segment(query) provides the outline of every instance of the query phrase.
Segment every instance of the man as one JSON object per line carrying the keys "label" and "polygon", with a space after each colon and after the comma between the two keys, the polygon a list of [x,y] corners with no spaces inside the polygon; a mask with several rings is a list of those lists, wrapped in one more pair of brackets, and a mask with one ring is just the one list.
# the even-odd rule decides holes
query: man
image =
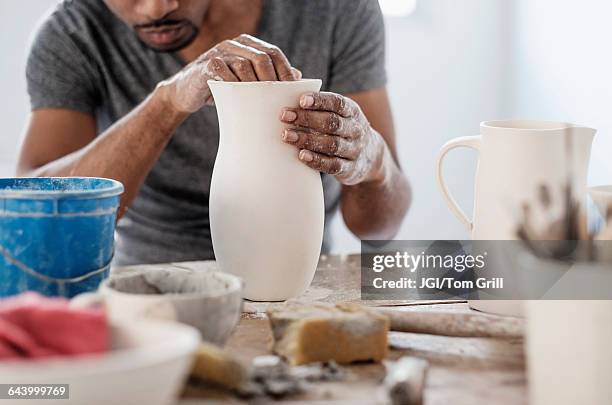
{"label": "man", "polygon": [[[411,201],[408,183],[397,163],[393,125],[385,86],[384,49],[384,27],[377,0],[74,0],[63,2],[39,29],[30,52],[26,71],[32,110],[17,170],[23,176],[90,176],[114,178],[126,186],[120,207],[115,261],[119,264],[150,263],[214,258],[208,220],[208,191],[218,144],[218,122],[206,80],[250,81],[295,80],[301,77],[322,78],[325,92],[302,95],[299,108],[279,111],[279,118],[291,128],[278,136],[279,140],[296,146],[296,158],[323,175],[328,217],[340,205],[347,227],[361,239],[388,239],[394,236]],[[326,236],[324,251],[330,246]]]}

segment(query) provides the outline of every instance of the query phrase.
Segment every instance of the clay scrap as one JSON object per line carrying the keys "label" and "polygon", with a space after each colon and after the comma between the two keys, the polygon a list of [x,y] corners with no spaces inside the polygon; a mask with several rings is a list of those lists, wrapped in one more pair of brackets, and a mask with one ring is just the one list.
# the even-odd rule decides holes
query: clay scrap
{"label": "clay scrap", "polygon": [[316,363],[294,367],[289,366],[281,357],[271,355],[257,357],[252,361],[251,377],[248,383],[242,387],[237,393],[241,396],[247,398],[260,397],[264,396],[276,398],[283,398],[287,396],[300,393],[307,390],[307,383],[330,381],[340,381],[346,378],[347,372],[334,362],[322,363]]}

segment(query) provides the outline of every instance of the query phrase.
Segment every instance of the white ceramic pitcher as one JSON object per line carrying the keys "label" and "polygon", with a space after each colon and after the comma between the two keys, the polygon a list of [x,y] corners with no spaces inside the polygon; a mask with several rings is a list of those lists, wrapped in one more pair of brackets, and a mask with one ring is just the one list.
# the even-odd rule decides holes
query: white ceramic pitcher
{"label": "white ceramic pitcher", "polygon": [[[586,182],[592,142],[596,130],[571,124],[554,122],[516,120],[482,122],[480,136],[456,138],[445,144],[440,151],[437,162],[437,178],[444,197],[451,210],[464,225],[474,240],[515,240],[522,203],[536,200],[538,187],[546,184],[553,192],[562,190],[571,175],[573,191],[580,198],[587,198]],[[450,194],[442,174],[443,162],[448,152],[459,147],[473,148],[480,153],[476,176],[473,221],[464,213]],[[470,301],[471,307],[491,312],[510,315],[521,315],[521,301]]]}
{"label": "white ceramic pitcher", "polygon": [[320,174],[299,161],[297,148],[282,142],[281,135],[285,126],[279,119],[282,107],[297,107],[302,93],[320,91],[321,80],[302,80],[290,82],[209,82],[218,112],[220,131],[220,143],[212,178],[209,208],[212,239],[215,256],[221,270],[241,277],[245,282],[245,298],[257,301],[282,301],[302,294],[311,283],[316,269],[322,244],[324,220],[324,200]]}

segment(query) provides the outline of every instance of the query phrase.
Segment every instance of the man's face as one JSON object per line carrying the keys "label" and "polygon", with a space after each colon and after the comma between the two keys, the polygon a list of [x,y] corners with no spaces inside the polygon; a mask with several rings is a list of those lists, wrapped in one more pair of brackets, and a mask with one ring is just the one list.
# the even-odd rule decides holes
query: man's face
{"label": "man's face", "polygon": [[171,52],[179,50],[189,45],[198,34],[211,0],[104,0],[111,11],[134,30],[140,39],[153,50],[161,52]]}

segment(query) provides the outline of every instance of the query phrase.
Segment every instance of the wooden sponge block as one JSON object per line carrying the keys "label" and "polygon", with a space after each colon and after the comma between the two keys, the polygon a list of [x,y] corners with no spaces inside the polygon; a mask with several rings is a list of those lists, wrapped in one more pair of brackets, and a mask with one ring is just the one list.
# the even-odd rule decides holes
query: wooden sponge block
{"label": "wooden sponge block", "polygon": [[357,361],[366,361],[370,360],[378,362],[385,358],[387,351],[387,333],[389,329],[389,320],[384,316],[376,313],[369,309],[357,304],[329,304],[321,303],[311,304],[290,303],[279,306],[275,306],[268,309],[267,314],[271,324],[274,340],[273,350],[278,354],[284,357],[293,365],[298,365],[316,362],[334,361],[345,364]]}

